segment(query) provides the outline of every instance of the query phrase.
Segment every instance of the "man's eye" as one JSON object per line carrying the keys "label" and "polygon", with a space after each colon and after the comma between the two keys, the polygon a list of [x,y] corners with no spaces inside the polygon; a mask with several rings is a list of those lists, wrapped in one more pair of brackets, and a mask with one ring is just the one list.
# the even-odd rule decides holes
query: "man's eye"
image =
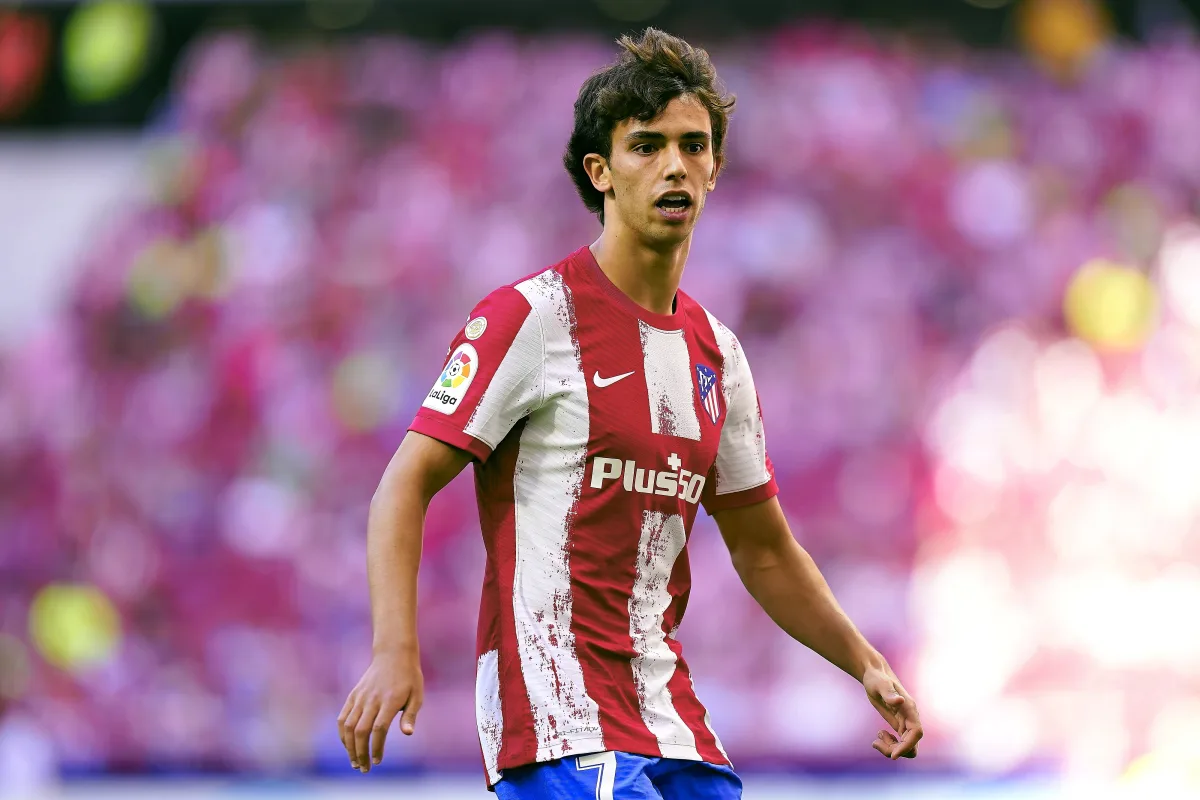
{"label": "man's eye", "polygon": [[653,152],[653,145],[649,144],[641,144],[634,147],[634,152],[641,154],[647,155]]}
{"label": "man's eye", "polygon": [[704,152],[705,147],[703,143],[692,143],[687,146],[690,153],[697,154]]}

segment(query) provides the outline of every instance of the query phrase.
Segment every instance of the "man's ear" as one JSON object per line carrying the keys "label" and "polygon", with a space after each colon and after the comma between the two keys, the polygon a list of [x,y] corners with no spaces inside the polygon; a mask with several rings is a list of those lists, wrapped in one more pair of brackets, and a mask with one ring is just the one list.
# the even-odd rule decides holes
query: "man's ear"
{"label": "man's ear", "polygon": [[606,193],[612,189],[612,179],[607,160],[598,154],[590,153],[583,157],[583,166],[595,189],[602,193]]}

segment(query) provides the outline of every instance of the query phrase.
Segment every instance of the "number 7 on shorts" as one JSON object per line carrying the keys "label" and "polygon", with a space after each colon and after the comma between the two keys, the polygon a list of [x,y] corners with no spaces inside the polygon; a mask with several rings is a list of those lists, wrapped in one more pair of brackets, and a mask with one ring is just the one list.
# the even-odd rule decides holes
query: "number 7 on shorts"
{"label": "number 7 on shorts", "polygon": [[577,770],[598,769],[599,773],[596,791],[596,800],[613,800],[616,768],[616,754],[613,750],[576,757]]}

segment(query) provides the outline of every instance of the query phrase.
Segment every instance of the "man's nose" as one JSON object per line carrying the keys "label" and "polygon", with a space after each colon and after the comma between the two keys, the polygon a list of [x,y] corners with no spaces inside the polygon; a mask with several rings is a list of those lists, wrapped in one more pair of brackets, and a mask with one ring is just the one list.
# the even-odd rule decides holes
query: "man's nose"
{"label": "man's nose", "polygon": [[668,146],[664,152],[664,179],[671,181],[678,180],[682,180],[686,178],[686,165],[679,148],[674,146]]}

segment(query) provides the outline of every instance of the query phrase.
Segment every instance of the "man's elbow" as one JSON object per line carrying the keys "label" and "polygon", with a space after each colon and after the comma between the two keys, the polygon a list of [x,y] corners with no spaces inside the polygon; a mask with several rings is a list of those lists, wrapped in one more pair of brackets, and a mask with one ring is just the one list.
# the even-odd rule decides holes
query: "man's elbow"
{"label": "man's elbow", "polygon": [[370,506],[371,510],[391,508],[406,502],[419,502],[426,508],[431,497],[425,497],[420,471],[413,469],[414,465],[400,462],[391,464],[381,478],[372,496]]}
{"label": "man's elbow", "polygon": [[743,578],[748,575],[777,568],[787,560],[789,546],[798,546],[789,535],[786,539],[791,539],[790,544],[784,537],[743,537],[729,548],[734,568]]}

